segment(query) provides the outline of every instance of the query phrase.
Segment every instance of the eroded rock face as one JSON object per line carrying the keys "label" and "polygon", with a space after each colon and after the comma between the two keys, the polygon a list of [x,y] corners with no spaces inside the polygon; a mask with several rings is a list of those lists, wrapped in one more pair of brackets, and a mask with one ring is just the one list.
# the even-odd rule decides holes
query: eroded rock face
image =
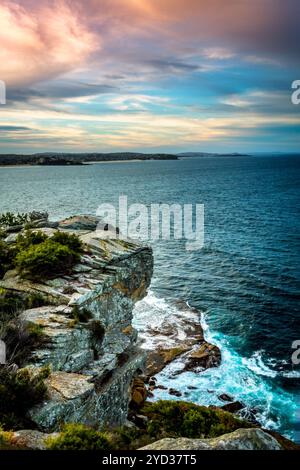
{"label": "eroded rock face", "polygon": [[[84,244],[85,252],[71,274],[47,281],[34,282],[21,279],[15,271],[8,272],[0,284],[1,288],[16,292],[41,294],[45,301],[45,306],[21,312],[20,318],[24,323],[41,329],[43,341],[32,353],[26,366],[37,368],[50,363],[52,371],[46,382],[48,387],[48,397],[43,403],[30,410],[29,416],[39,429],[45,432],[57,431],[62,423],[77,422],[98,427],[105,425],[121,425],[126,421],[132,380],[144,369],[145,355],[137,343],[137,332],[132,326],[132,312],[135,302],[145,297],[152,276],[153,264],[152,250],[127,241],[102,238],[103,233],[87,230],[96,224],[95,218],[82,216],[69,219],[59,224],[59,228],[77,234]],[[77,310],[88,314],[84,321],[79,321],[75,314]],[[55,228],[43,228],[50,237],[55,232]]]}
{"label": "eroded rock face", "polygon": [[282,450],[282,448],[275,438],[274,438],[260,429],[239,429],[231,433],[225,434],[219,437],[211,439],[168,438],[163,439],[140,449],[141,450]]}

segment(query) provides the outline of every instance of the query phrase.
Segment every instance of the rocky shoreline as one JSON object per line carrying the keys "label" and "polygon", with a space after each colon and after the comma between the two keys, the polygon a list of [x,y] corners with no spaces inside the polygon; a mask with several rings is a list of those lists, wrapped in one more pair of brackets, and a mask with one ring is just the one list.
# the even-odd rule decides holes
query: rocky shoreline
{"label": "rocky shoreline", "polygon": [[[34,213],[30,218],[30,231],[45,236],[49,239],[59,232],[77,236],[84,249],[79,259],[70,272],[47,279],[24,279],[16,269],[8,270],[0,281],[0,293],[22,301],[25,307],[18,310],[18,321],[24,330],[38,332],[40,340],[31,347],[30,354],[22,364],[9,364],[13,368],[22,371],[34,378],[43,368],[51,366],[44,382],[47,392],[43,401],[27,409],[27,420],[33,425],[28,429],[17,429],[10,434],[11,447],[46,449],[46,440],[60,432],[62,423],[76,423],[100,430],[104,427],[126,426],[144,430],[152,416],[153,410],[143,408],[149,399],[155,398],[155,392],[164,386],[157,381],[156,375],[168,365],[181,359],[176,375],[189,370],[200,373],[210,367],[218,367],[221,362],[221,352],[218,347],[206,341],[199,319],[199,312],[180,300],[176,304],[182,315],[172,315],[158,323],[153,323],[138,333],[133,324],[133,310],[136,303],[144,298],[150,285],[153,269],[153,257],[151,248],[128,241],[107,237],[111,227],[106,226],[104,231],[97,231],[98,218],[90,216],[76,216],[59,222],[49,222],[47,213]],[[230,438],[230,431],[223,440],[198,442],[170,439],[147,448],[157,449],[228,448],[262,448],[279,449],[284,447],[283,441],[260,430],[252,420],[248,430],[237,430]],[[195,409],[195,413],[210,413],[214,418],[223,420],[226,412],[239,412],[243,406],[224,394],[220,399],[224,401],[223,409],[216,407]],[[16,225],[1,226],[1,242],[12,249],[18,240],[18,235],[28,229],[28,220]],[[38,297],[42,305],[32,308],[27,307],[27,298]],[[230,417],[231,430],[235,430],[240,422]],[[169,394],[179,398],[182,394],[174,389],[168,389]],[[178,401],[188,414],[190,405]],[[245,421],[240,424],[245,429]]]}

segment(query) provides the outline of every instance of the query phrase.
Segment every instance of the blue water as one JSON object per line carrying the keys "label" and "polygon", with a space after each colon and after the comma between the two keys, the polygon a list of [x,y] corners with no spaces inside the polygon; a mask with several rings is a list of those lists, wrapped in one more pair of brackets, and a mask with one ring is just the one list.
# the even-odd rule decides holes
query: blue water
{"label": "blue water", "polygon": [[[53,219],[80,213],[95,214],[99,204],[106,202],[117,204],[120,193],[127,195],[129,203],[203,203],[205,207],[205,246],[201,251],[186,252],[183,240],[154,242],[155,270],[147,307],[150,311],[158,306],[167,314],[170,299],[183,298],[201,311],[207,339],[220,345],[223,355],[222,367],[200,374],[186,373],[172,379],[171,371],[167,369],[162,373],[161,379],[188,394],[185,398],[201,403],[217,403],[217,393],[226,392],[257,409],[259,418],[265,426],[277,429],[299,441],[300,405],[300,367],[292,364],[292,341],[300,339],[299,291],[299,193],[300,158],[289,156],[261,156],[257,157],[210,157],[172,161],[97,164],[92,166],[68,167],[38,167],[0,168],[0,212],[11,211],[48,210]],[[187,392],[187,384],[194,384],[198,389]]]}

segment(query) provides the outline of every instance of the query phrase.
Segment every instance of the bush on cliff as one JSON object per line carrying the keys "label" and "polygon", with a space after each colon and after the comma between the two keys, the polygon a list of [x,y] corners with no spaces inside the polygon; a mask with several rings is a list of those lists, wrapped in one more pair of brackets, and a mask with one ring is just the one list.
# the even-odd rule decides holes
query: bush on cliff
{"label": "bush on cliff", "polygon": [[225,433],[232,432],[240,428],[251,427],[250,424],[235,417],[231,414],[222,410],[200,406],[194,404],[181,401],[160,401],[153,403],[146,403],[140,412],[149,418],[147,428],[149,435],[159,439],[166,437],[208,438],[211,437],[216,437]]}
{"label": "bush on cliff", "polygon": [[104,433],[100,432],[81,424],[68,424],[63,427],[62,431],[58,437],[53,438],[49,438],[47,444],[48,449],[55,450],[110,450],[111,448],[109,441]]}
{"label": "bush on cliff", "polygon": [[16,248],[15,248],[17,252],[28,249],[29,248],[33,245],[37,245],[43,242],[48,238],[46,234],[45,234],[41,231],[33,231],[27,230],[23,233],[20,233],[17,238],[16,243]]}
{"label": "bush on cliff", "polygon": [[16,429],[20,429],[28,424],[28,420],[26,417],[26,411],[44,399],[47,389],[44,381],[48,376],[50,372],[48,367],[43,368],[36,374],[32,375],[28,369],[20,369],[16,371],[7,366],[0,366],[0,424],[5,430]]}
{"label": "bush on cliff", "polygon": [[58,232],[58,231],[52,236],[51,240],[62,245],[66,246],[75,253],[79,254],[83,252],[83,249],[82,244],[78,237],[74,234],[70,234],[65,232]]}
{"label": "bush on cliff", "polygon": [[30,220],[30,215],[25,213],[21,213],[15,214],[10,212],[6,212],[6,213],[0,215],[0,227],[2,226],[6,227],[7,226],[13,226],[22,225]]}
{"label": "bush on cliff", "polygon": [[51,239],[47,239],[41,243],[33,245],[17,254],[16,259],[16,266],[23,277],[31,279],[48,278],[52,278],[56,276],[64,274],[70,271],[74,264],[78,262],[80,258],[80,254],[70,249],[68,246],[57,243]]}

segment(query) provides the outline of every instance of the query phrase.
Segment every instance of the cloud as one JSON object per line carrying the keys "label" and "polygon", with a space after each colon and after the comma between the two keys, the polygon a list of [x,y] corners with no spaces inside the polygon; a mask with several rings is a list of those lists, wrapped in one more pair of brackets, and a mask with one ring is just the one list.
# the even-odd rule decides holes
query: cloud
{"label": "cloud", "polygon": [[73,69],[77,67],[84,62],[92,51],[96,49],[99,45],[91,31],[82,22],[74,10],[69,7],[64,1],[55,0],[50,6],[45,2],[36,3],[32,9],[26,8],[19,3],[8,0],[3,0],[0,6],[0,77],[10,86],[32,83],[51,78]]}

